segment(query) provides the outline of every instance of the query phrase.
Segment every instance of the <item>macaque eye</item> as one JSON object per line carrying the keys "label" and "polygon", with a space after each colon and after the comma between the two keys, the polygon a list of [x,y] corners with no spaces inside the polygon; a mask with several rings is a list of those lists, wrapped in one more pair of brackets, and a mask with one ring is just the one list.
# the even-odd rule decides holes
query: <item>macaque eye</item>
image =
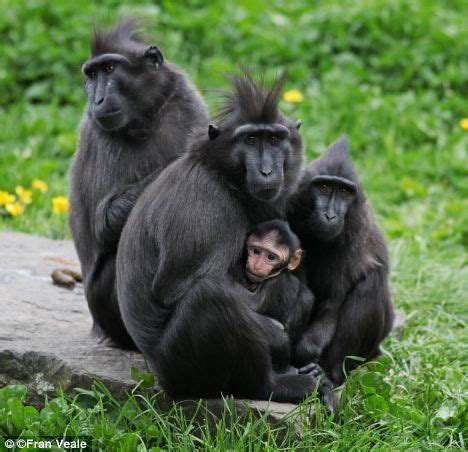
{"label": "macaque eye", "polygon": [[104,70],[105,73],[108,74],[112,73],[114,69],[114,65],[112,64],[106,64],[103,70]]}
{"label": "macaque eye", "polygon": [[259,249],[257,248],[253,248],[252,250],[253,254],[258,255],[260,255],[261,254]]}
{"label": "macaque eye", "polygon": [[340,196],[347,197],[351,194],[349,190],[347,188],[343,187],[340,189],[340,193],[342,195]]}
{"label": "macaque eye", "polygon": [[86,71],[86,76],[91,79],[92,79],[96,78],[97,74],[97,73],[96,69],[92,68],[94,69],[90,69]]}
{"label": "macaque eye", "polygon": [[271,254],[268,254],[267,258],[268,260],[274,262],[272,261],[276,261],[276,259],[277,259],[275,255],[270,253]]}
{"label": "macaque eye", "polygon": [[325,193],[329,193],[330,188],[328,184],[323,183],[318,186],[318,187],[320,191],[320,192]]}
{"label": "macaque eye", "polygon": [[253,145],[257,143],[257,137],[253,135],[252,135],[245,137],[245,143],[251,145]]}
{"label": "macaque eye", "polygon": [[280,139],[277,135],[270,135],[269,140],[270,144],[271,144],[275,145],[279,143]]}

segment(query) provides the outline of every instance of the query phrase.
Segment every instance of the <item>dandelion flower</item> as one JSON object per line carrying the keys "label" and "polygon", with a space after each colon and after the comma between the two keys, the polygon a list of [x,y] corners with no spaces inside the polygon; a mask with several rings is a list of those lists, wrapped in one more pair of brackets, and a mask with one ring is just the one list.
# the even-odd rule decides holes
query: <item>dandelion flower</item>
{"label": "dandelion flower", "polygon": [[14,203],[7,204],[5,207],[6,209],[10,214],[10,215],[15,217],[23,213],[24,209],[24,207],[18,202]]}
{"label": "dandelion flower", "polygon": [[69,203],[68,198],[67,198],[63,196],[57,196],[59,197],[54,197],[52,200],[53,210],[56,214],[60,214],[62,212],[68,212],[69,208]]}
{"label": "dandelion flower", "polygon": [[460,125],[464,130],[468,130],[468,118],[465,118],[461,119],[459,125],[460,123]]}
{"label": "dandelion flower", "polygon": [[21,186],[16,186],[15,190],[17,195],[18,195],[19,200],[24,204],[30,204],[32,201],[32,191],[30,190],[25,189]]}
{"label": "dandelion flower", "polygon": [[0,191],[0,206],[3,206],[8,204],[12,204],[15,200],[15,196],[5,191]]}
{"label": "dandelion flower", "polygon": [[47,183],[39,179],[33,179],[31,183],[31,185],[32,189],[36,189],[42,192],[43,193],[47,192],[48,188],[48,187]]}
{"label": "dandelion flower", "polygon": [[299,90],[295,89],[294,89],[286,91],[283,95],[283,99],[287,102],[292,103],[299,103],[303,101],[304,97],[302,93]]}

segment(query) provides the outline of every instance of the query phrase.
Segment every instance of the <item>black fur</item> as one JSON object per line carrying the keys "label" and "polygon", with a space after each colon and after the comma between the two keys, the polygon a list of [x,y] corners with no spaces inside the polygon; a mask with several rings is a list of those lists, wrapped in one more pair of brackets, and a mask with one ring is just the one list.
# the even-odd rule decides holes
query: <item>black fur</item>
{"label": "black fur", "polygon": [[[271,342],[271,351],[276,371],[283,372],[290,369],[291,345],[297,341],[305,330],[309,322],[314,302],[313,294],[308,288],[304,278],[298,270],[294,273],[287,269],[288,262],[279,263],[279,267],[284,267],[281,273],[257,284],[252,294],[251,307],[258,313],[273,319],[280,323],[276,325],[276,334],[272,334],[277,340]],[[277,244],[287,246],[289,250],[289,258],[296,251],[302,248],[299,239],[291,230],[287,222],[279,219],[275,219],[258,224],[249,232],[248,237],[252,235],[261,238],[273,231],[277,231]],[[246,284],[252,292],[251,282]]]}
{"label": "black fur", "polygon": [[252,295],[251,307],[258,313],[279,322],[282,326],[274,324],[270,332],[271,351],[275,368],[281,373],[290,368],[291,360],[291,352],[296,346],[302,335],[306,331],[314,304],[314,298],[305,281],[305,277],[301,278],[298,273],[293,273],[288,270],[284,270],[278,275],[261,283]]}
{"label": "black fur", "polygon": [[[123,231],[117,257],[118,298],[125,325],[138,346],[144,353],[163,388],[175,397],[217,397],[221,393],[244,397],[296,402],[312,392],[317,382],[317,376],[279,374],[273,371],[269,348],[270,320],[249,308],[250,292],[239,283],[244,273],[243,251],[248,230],[256,223],[281,216],[287,196],[295,189],[302,160],[302,143],[296,127],[276,109],[272,111],[268,105],[277,105],[278,84],[268,93],[247,75],[235,79],[235,90],[222,118],[216,128],[219,132],[208,137],[208,128],[188,153],[172,164],[149,187],[138,201]],[[261,152],[234,133],[243,125],[253,126],[260,141],[269,136],[263,127],[276,124],[287,129],[289,136],[274,150],[264,147]],[[261,177],[265,159],[272,163],[272,177]],[[321,384],[319,391],[334,402],[327,386]],[[250,94],[244,99],[243,92]]]}
{"label": "black fur", "polygon": [[[298,345],[293,361],[299,367],[311,361],[318,362],[337,385],[344,380],[343,361],[347,371],[359,364],[351,359],[344,360],[346,356],[359,356],[370,359],[378,354],[380,343],[392,328],[393,310],[388,285],[389,259],[385,240],[373,217],[371,209],[360,184],[358,175],[350,159],[347,138],[342,138],[331,146],[328,151],[304,170],[298,190],[291,199],[288,210],[288,219],[292,228],[298,235],[305,252],[305,266],[309,286],[317,299],[310,326]],[[320,191],[327,191],[321,186],[323,182],[333,186],[339,191],[330,193],[326,202]],[[339,190],[348,190],[341,199]]]}
{"label": "black fur", "polygon": [[257,224],[248,234],[248,236],[254,235],[255,236],[261,238],[273,231],[277,231],[277,244],[287,246],[289,250],[289,259],[294,252],[301,249],[301,245],[297,235],[293,233],[286,221],[278,219],[275,219]]}
{"label": "black fur", "polygon": [[71,170],[70,193],[71,208],[70,226],[82,269],[86,298],[98,332],[113,340],[115,344],[125,348],[134,348],[134,344],[123,325],[117,303],[115,285],[115,258],[121,230],[135,202],[144,188],[173,160],[184,152],[191,130],[207,122],[205,106],[184,74],[163,59],[158,48],[145,44],[134,30],[137,23],[126,19],[108,30],[96,31],[92,45],[92,58],[84,65],[83,72],[88,75],[86,85],[88,103],[81,127],[79,145]]}

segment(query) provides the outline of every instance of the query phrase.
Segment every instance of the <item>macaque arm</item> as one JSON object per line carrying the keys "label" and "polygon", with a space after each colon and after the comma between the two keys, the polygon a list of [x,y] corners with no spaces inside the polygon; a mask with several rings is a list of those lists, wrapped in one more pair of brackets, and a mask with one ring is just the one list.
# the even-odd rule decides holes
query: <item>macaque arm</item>
{"label": "macaque arm", "polygon": [[286,369],[289,367],[290,357],[290,339],[284,328],[280,322],[270,317],[255,312],[251,312],[258,323],[259,329],[261,329],[267,341],[270,351],[271,358],[275,368]]}
{"label": "macaque arm", "polygon": [[298,281],[299,285],[296,298],[293,302],[289,304],[289,314],[285,325],[292,342],[294,343],[297,339],[304,331],[309,322],[314,303],[314,298],[312,293],[305,283]]}
{"label": "macaque arm", "polygon": [[311,362],[317,362],[320,358],[324,350],[333,338],[336,330],[341,303],[325,300],[322,307],[316,314],[313,314],[313,319],[302,336],[295,345],[293,353],[294,362],[297,367],[301,367]]}
{"label": "macaque arm", "polygon": [[95,230],[96,241],[100,249],[104,251],[110,251],[116,248],[123,227],[136,201],[147,185],[155,179],[162,170],[158,169],[136,183],[127,185],[123,190],[117,193],[111,193],[101,200],[96,209]]}

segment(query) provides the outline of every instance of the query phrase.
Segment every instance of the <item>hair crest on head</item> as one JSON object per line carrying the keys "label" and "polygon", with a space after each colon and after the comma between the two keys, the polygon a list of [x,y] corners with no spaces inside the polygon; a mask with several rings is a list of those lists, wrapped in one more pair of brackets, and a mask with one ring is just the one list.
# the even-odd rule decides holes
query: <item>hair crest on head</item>
{"label": "hair crest on head", "polygon": [[278,108],[279,96],[288,75],[285,73],[275,79],[269,88],[262,73],[258,78],[258,83],[253,75],[248,69],[242,67],[239,75],[225,75],[233,86],[233,92],[222,93],[225,100],[224,104],[215,115],[216,119],[221,122],[226,121],[233,117],[246,123],[273,123],[278,120],[280,113]]}
{"label": "hair crest on head", "polygon": [[121,53],[122,51],[131,52],[141,48],[144,43],[145,37],[141,32],[137,31],[137,29],[143,26],[145,22],[143,20],[135,18],[123,18],[110,28],[95,28],[91,45],[91,54],[93,57],[99,55],[107,53]]}

